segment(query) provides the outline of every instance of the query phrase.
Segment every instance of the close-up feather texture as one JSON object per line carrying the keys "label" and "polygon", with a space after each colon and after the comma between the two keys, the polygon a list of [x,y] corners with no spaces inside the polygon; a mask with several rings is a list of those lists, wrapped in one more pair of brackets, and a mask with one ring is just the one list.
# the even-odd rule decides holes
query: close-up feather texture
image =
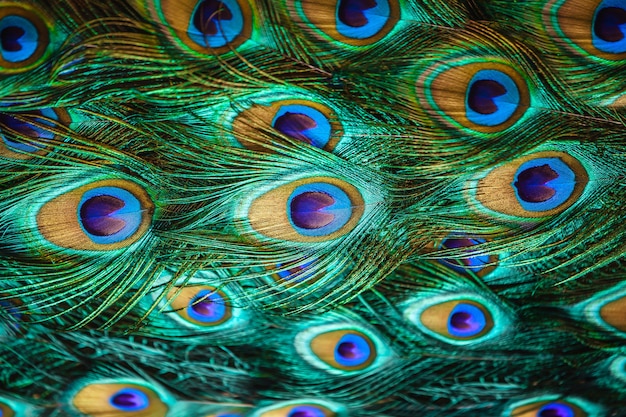
{"label": "close-up feather texture", "polygon": [[0,417],[626,417],[626,0],[0,0]]}

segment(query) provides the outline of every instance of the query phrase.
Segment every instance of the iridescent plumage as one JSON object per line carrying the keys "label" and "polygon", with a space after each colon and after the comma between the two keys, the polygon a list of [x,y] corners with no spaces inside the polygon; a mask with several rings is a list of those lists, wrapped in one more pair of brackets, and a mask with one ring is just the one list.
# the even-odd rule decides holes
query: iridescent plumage
{"label": "iridescent plumage", "polygon": [[626,407],[626,221],[626,145],[625,120],[626,0],[115,0],[95,3],[87,0],[0,0],[0,417],[320,417],[381,416],[607,417],[620,415]]}

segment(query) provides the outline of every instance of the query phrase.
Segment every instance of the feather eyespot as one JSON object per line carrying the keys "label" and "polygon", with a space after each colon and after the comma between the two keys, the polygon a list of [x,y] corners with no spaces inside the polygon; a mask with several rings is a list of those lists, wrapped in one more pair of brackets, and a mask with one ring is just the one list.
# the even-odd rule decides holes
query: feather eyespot
{"label": "feather eyespot", "polygon": [[301,0],[296,3],[298,12],[304,21],[330,39],[354,46],[364,46],[372,44],[384,38],[396,25],[400,16],[400,8],[397,0]]}
{"label": "feather eyespot", "polygon": [[514,125],[526,112],[530,105],[529,87],[519,72],[507,64],[495,62],[466,62],[460,61],[437,65],[420,76],[417,83],[417,94],[421,101],[446,119],[466,128],[485,133],[500,132]]}
{"label": "feather eyespot", "polygon": [[580,410],[576,410],[573,405],[561,402],[549,402],[547,403],[534,404],[526,406],[514,411],[511,416],[527,417],[578,417],[586,415]]}
{"label": "feather eyespot", "polygon": [[[239,143],[249,149],[263,151],[268,151],[259,141],[265,142],[264,137],[259,135],[257,131],[259,127],[270,127],[284,135],[290,138],[331,152],[340,140],[342,133],[341,125],[337,120],[335,112],[325,105],[308,100],[291,99],[275,101],[266,105],[256,104],[239,114],[233,121],[233,134]],[[254,141],[247,139],[254,137]]]}
{"label": "feather eyespot", "polygon": [[15,417],[16,415],[15,410],[8,404],[3,403],[5,402],[0,401],[0,417]]}
{"label": "feather eyespot", "polygon": [[442,336],[462,340],[477,338],[485,334],[493,328],[493,320],[488,310],[479,304],[468,300],[455,300],[431,306],[422,311],[419,317],[420,322],[428,329]]}
{"label": "feather eyespot", "polygon": [[[252,200],[247,208],[247,216],[250,226],[259,234],[276,239],[303,242],[320,242],[336,238],[344,235],[351,231],[357,224],[362,215],[364,208],[363,198],[358,190],[347,182],[332,177],[312,177],[286,183],[268,191]],[[242,212],[247,207],[241,206]]]}
{"label": "feather eyespot", "polygon": [[[0,310],[3,314],[0,315],[0,323],[2,322],[7,330],[5,331],[0,330],[0,339],[16,331],[19,331],[21,327],[19,323],[28,320],[22,310],[23,302],[17,298],[10,298],[0,293]],[[7,319],[2,320],[2,315]],[[1,413],[0,417],[2,417]]]}
{"label": "feather eyespot", "polygon": [[148,386],[133,383],[111,382],[97,382],[86,384],[75,393],[71,400],[71,405],[80,412],[93,417],[105,414],[111,416],[166,417],[169,408],[157,392]]}
{"label": "feather eyespot", "polygon": [[497,308],[493,306],[486,300],[469,295],[465,296],[461,295],[448,295],[428,297],[409,302],[404,308],[404,317],[427,335],[447,343],[459,345],[466,345],[478,343],[491,339],[502,333],[507,329],[509,321],[505,315]]}
{"label": "feather eyespot", "polygon": [[497,213],[524,218],[539,218],[558,214],[573,205],[581,196],[589,179],[587,172],[581,163],[576,159],[568,154],[561,152],[546,151],[527,155],[495,168],[490,171],[472,187],[475,193],[475,199],[484,207]]}
{"label": "feather eyespot", "polygon": [[614,288],[604,291],[596,295],[592,298],[582,303],[577,309],[588,320],[608,332],[622,337],[626,337],[626,286],[620,285]]}
{"label": "feather eyespot", "polygon": [[57,195],[42,205],[36,213],[36,223],[39,233],[49,242],[61,247],[82,250],[106,251],[127,247],[138,240],[147,233],[152,221],[153,203],[144,188],[134,182],[118,179],[95,181]]}
{"label": "feather eyespot", "polygon": [[626,0],[561,0],[550,2],[546,7],[550,8],[545,16],[555,16],[547,21],[548,25],[553,31],[556,38],[564,40],[580,52],[608,60],[621,60],[626,59]]}
{"label": "feather eyespot", "polygon": [[343,407],[337,406],[331,403],[324,401],[310,399],[312,400],[288,401],[279,403],[266,407],[262,408],[251,414],[251,417],[341,417],[346,414]]}
{"label": "feather eyespot", "polygon": [[441,242],[440,249],[458,249],[463,251],[468,256],[459,258],[442,258],[439,262],[456,271],[462,273],[466,273],[471,272],[479,276],[484,276],[495,269],[498,258],[496,255],[491,255],[478,253],[472,250],[472,247],[478,245],[486,243],[487,239],[456,236],[449,236]]}
{"label": "feather eyespot", "polygon": [[48,48],[50,44],[50,37],[49,28],[44,17],[36,11],[24,5],[16,4],[0,5],[0,72],[5,74],[23,72],[41,64],[47,56]]}
{"label": "feather eyespot", "polygon": [[170,300],[170,306],[179,317],[187,322],[195,325],[209,328],[222,325],[232,317],[232,308],[228,303],[228,298],[225,293],[211,286],[195,285],[181,288],[175,287],[167,294],[167,299]]}
{"label": "feather eyespot", "polygon": [[598,407],[581,399],[568,397],[566,398],[554,396],[547,396],[547,397],[531,399],[513,404],[503,416],[518,417],[599,417],[598,411]]}
{"label": "feather eyespot", "polygon": [[209,56],[226,53],[236,49],[250,38],[253,24],[253,17],[252,8],[247,0],[186,0],[182,1],[170,0],[153,0],[155,13],[168,27],[169,32],[176,44],[187,51],[205,56]]}
{"label": "feather eyespot", "polygon": [[299,355],[314,367],[325,370],[331,373],[357,372],[372,369],[382,364],[387,356],[387,349],[383,342],[375,334],[364,328],[339,323],[312,327],[297,334],[294,340],[294,344]]}
{"label": "feather eyespot", "polygon": [[70,117],[65,110],[58,108],[44,108],[27,114],[16,114],[4,113],[0,113],[0,152],[0,156],[13,159],[28,159],[33,157],[33,155],[41,155],[47,152],[45,145],[47,141],[53,140],[56,136],[53,130],[55,125],[51,120],[63,125],[69,125],[70,121]]}

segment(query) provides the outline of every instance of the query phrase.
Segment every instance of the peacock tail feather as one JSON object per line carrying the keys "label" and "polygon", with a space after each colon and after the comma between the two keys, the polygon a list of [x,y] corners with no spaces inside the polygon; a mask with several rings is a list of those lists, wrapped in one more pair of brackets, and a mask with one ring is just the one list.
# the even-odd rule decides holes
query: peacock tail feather
{"label": "peacock tail feather", "polygon": [[626,408],[626,132],[626,0],[108,0],[0,0],[0,417],[467,417],[619,417]]}

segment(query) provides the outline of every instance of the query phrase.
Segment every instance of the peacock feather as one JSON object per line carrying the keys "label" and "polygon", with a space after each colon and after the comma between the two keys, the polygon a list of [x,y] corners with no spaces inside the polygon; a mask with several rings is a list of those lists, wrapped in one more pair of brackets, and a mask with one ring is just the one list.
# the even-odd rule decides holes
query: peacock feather
{"label": "peacock feather", "polygon": [[619,417],[626,411],[626,112],[626,0],[108,0],[0,0],[0,417],[467,417]]}

